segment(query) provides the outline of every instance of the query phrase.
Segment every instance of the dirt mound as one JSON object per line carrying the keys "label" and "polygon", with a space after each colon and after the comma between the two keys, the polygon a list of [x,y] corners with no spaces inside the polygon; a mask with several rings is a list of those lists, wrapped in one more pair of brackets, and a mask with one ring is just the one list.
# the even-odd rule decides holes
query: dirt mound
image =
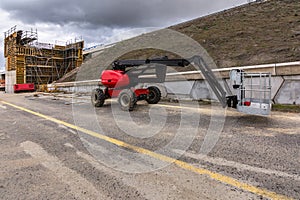
{"label": "dirt mound", "polygon": [[231,9],[205,17],[200,18],[177,25],[169,28],[185,34],[189,36],[201,44],[205,48],[215,61],[219,67],[227,67],[259,64],[268,63],[276,63],[300,60],[300,5],[298,0],[271,0],[261,3],[253,3]]}

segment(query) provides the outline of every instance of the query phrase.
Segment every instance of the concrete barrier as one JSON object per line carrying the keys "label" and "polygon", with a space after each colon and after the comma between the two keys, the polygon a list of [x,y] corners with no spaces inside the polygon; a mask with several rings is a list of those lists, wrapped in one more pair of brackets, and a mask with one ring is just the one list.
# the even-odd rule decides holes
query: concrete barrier
{"label": "concrete barrier", "polygon": [[[233,69],[240,69],[249,72],[268,72],[272,74],[271,85],[272,85],[271,96],[274,103],[281,104],[300,104],[300,62],[289,62],[291,63],[269,64],[250,66],[236,67],[230,68],[216,69],[212,69],[221,79],[220,83],[229,95],[234,94],[237,92],[230,87],[229,72]],[[162,92],[162,96],[165,97],[180,98],[197,100],[208,99],[217,100],[216,96],[211,91],[208,85],[199,71],[190,71],[186,72],[167,73],[166,83],[157,85]],[[50,87],[69,92],[91,92],[95,88],[101,80],[91,80],[89,81],[84,81],[65,83],[57,83],[48,86]],[[156,84],[147,84],[151,86]]]}

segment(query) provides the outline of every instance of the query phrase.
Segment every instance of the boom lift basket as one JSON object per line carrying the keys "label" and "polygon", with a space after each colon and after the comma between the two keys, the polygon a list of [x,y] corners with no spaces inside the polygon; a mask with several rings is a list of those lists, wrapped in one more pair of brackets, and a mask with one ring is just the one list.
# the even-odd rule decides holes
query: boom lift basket
{"label": "boom lift basket", "polygon": [[233,88],[237,90],[237,101],[238,99],[237,110],[240,112],[248,114],[259,115],[269,115],[271,110],[271,73],[247,73],[243,71],[239,70],[232,70],[230,74],[230,78],[232,82]]}

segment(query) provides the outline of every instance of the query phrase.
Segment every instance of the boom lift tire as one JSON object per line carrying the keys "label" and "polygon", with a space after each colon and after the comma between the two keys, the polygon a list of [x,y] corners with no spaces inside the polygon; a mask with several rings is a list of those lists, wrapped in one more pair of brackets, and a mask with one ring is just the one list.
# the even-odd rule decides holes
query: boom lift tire
{"label": "boom lift tire", "polygon": [[156,86],[152,86],[148,88],[149,92],[149,94],[146,100],[149,104],[156,104],[160,101],[161,97],[161,93],[159,89],[160,88],[154,87]]}
{"label": "boom lift tire", "polygon": [[121,109],[125,111],[133,111],[134,108],[136,104],[137,100],[135,93],[130,89],[125,89],[121,91],[118,97],[118,102],[120,106]]}
{"label": "boom lift tire", "polygon": [[99,89],[95,89],[92,91],[91,100],[91,101],[94,107],[102,107],[105,101],[105,95],[103,91],[104,90],[97,88]]}

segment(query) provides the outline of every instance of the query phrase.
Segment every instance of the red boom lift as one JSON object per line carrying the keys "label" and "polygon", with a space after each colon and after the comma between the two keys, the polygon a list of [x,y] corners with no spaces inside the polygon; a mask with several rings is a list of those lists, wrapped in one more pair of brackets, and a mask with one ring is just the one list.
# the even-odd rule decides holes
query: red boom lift
{"label": "red boom lift", "polygon": [[229,106],[228,107],[236,108],[240,112],[251,114],[264,115],[269,115],[271,107],[271,73],[246,73],[241,70],[232,70],[230,73],[233,88],[237,91],[237,95],[231,95],[227,96],[225,91],[218,81],[214,74],[205,62],[199,55],[188,59],[169,59],[165,57],[157,59],[137,60],[118,60],[113,63],[113,70],[103,70],[101,78],[101,82],[105,89],[98,88],[92,91],[91,102],[96,107],[101,107],[107,98],[118,98],[118,102],[122,110],[132,111],[138,100],[145,100],[150,104],[157,104],[161,98],[161,93],[158,87],[153,86],[146,88],[140,88],[137,86],[141,83],[163,83],[165,82],[167,66],[178,67],[185,67],[191,64],[198,68],[223,107]]}
{"label": "red boom lift", "polygon": [[235,96],[226,97],[226,93],[222,87],[218,82],[217,79],[200,56],[195,56],[189,59],[169,59],[165,57],[157,59],[137,60],[118,60],[113,63],[113,70],[103,70],[101,77],[101,82],[105,89],[98,88],[92,91],[91,102],[96,107],[101,107],[107,98],[118,98],[118,102],[122,110],[132,111],[138,100],[145,100],[150,104],[157,104],[161,98],[161,93],[158,87],[152,86],[148,88],[135,88],[140,83],[161,83],[165,82],[166,72],[166,66],[179,67],[185,67],[191,64],[198,66],[200,70],[210,85],[212,89],[224,107],[227,105],[227,100],[234,101],[233,108],[235,105]]}

